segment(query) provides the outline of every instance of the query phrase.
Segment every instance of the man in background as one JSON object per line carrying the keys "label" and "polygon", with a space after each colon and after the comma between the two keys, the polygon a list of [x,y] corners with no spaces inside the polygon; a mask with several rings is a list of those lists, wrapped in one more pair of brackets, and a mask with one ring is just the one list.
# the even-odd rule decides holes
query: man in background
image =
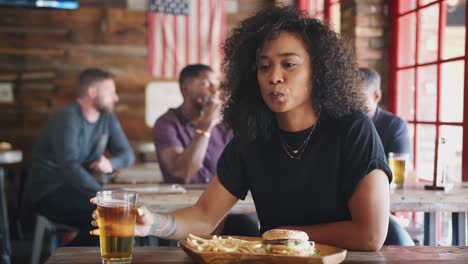
{"label": "man in background", "polygon": [[[389,152],[402,153],[411,153],[411,146],[409,140],[407,125],[406,121],[395,115],[385,110],[381,109],[378,105],[382,96],[380,85],[381,85],[381,79],[378,73],[374,70],[367,68],[361,68],[359,69],[361,80],[361,88],[367,99],[368,116],[373,122],[379,135],[384,148],[385,153],[387,157]],[[388,232],[384,245],[391,245],[414,246],[414,242],[406,230],[399,224],[394,216],[390,214]]]}
{"label": "man in background", "polygon": [[220,99],[219,82],[215,73],[208,65],[195,64],[184,67],[180,74],[179,83],[184,102],[177,108],[170,109],[157,120],[153,129],[153,137],[156,150],[165,182],[186,184],[207,183],[216,175],[217,162],[225,146],[233,137],[232,131],[221,121],[220,112],[222,104]]}
{"label": "man in background", "polygon": [[[75,246],[98,245],[98,239],[88,234],[92,227],[89,221],[89,216],[95,208],[88,202],[102,187],[91,174],[102,174],[111,173],[117,168],[131,166],[134,161],[134,154],[120,125],[113,111],[118,98],[113,74],[100,69],[87,69],[80,74],[77,85],[77,97],[75,101],[65,106],[50,116],[45,125],[40,132],[32,156],[32,166],[29,177],[29,189],[34,207],[43,215],[52,221],[77,227],[80,231],[70,245]],[[106,150],[111,154],[110,159],[103,154]]]}
{"label": "man in background", "polygon": [[367,98],[367,106],[369,110],[367,114],[374,124],[381,140],[387,157],[389,152],[400,153],[411,153],[411,145],[409,139],[407,124],[405,120],[379,107],[378,105],[382,97],[381,86],[381,79],[379,75],[375,70],[367,68],[360,68],[361,84],[362,89]]}
{"label": "man in background", "polygon": [[[183,98],[183,104],[177,108],[169,110],[156,121],[153,130],[153,137],[158,159],[165,182],[170,183],[193,184],[208,184],[217,173],[217,162],[226,145],[233,138],[233,132],[221,120],[220,112],[222,105],[220,94],[218,77],[210,66],[199,64],[187,65],[179,74],[179,84]],[[259,236],[258,219],[256,215],[229,215],[224,223],[223,234],[253,236]]]}

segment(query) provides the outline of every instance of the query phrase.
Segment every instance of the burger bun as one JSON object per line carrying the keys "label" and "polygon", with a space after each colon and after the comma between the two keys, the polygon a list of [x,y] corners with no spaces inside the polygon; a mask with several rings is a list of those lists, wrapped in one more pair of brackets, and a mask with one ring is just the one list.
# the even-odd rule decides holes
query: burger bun
{"label": "burger bun", "polygon": [[277,240],[290,239],[307,241],[310,239],[309,238],[306,232],[296,230],[278,229],[272,229],[270,230],[265,232],[262,236],[263,240]]}

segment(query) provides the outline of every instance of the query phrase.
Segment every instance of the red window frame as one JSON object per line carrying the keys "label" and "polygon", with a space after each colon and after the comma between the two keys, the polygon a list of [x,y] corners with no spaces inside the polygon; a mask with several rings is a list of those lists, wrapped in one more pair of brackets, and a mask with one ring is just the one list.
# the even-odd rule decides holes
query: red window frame
{"label": "red window frame", "polygon": [[[468,32],[466,32],[468,17],[468,7],[465,11],[465,52],[463,56],[446,59],[443,58],[443,40],[446,17],[447,0],[434,0],[434,2],[422,5],[420,0],[416,0],[416,8],[400,13],[400,2],[409,0],[392,0],[390,8],[391,44],[390,49],[389,82],[389,95],[388,100],[389,110],[398,114],[400,107],[398,98],[403,95],[398,94],[398,72],[403,70],[414,69],[414,85],[415,89],[414,98],[414,111],[413,121],[408,122],[414,125],[413,147],[414,161],[414,167],[417,168],[418,153],[417,138],[418,124],[429,125],[434,125],[435,129],[434,176],[438,172],[440,127],[446,125],[460,127],[463,129],[462,171],[462,181],[468,181],[468,62],[466,52],[468,49]],[[463,122],[445,122],[441,121],[441,116],[442,70],[442,64],[456,61],[464,61],[464,75]],[[439,5],[439,15],[437,43],[438,47],[437,55],[437,59],[433,61],[421,63],[419,61],[419,55],[420,17],[420,11],[435,5]],[[418,110],[419,73],[418,69],[432,65],[437,66],[436,113],[436,119],[434,122],[424,121],[419,121],[417,116]],[[409,51],[399,46],[399,38],[405,34],[400,34],[410,27],[399,27],[399,19],[411,13],[416,13],[415,57],[415,61],[412,65],[402,67],[398,66],[398,54]]]}

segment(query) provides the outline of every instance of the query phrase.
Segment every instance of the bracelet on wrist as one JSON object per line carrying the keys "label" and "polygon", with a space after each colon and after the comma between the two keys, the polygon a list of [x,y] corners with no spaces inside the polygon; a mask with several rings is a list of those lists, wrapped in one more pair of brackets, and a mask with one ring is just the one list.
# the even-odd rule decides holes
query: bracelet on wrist
{"label": "bracelet on wrist", "polygon": [[211,133],[200,129],[196,129],[195,132],[198,134],[208,138],[211,136]]}

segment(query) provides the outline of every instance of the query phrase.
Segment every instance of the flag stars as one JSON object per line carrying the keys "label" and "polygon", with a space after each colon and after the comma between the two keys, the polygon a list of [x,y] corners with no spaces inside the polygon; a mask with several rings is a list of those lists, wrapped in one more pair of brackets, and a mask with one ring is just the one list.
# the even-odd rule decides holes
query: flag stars
{"label": "flag stars", "polygon": [[152,12],[164,13],[174,15],[189,15],[189,5],[188,0],[150,0],[149,5],[149,10]]}

